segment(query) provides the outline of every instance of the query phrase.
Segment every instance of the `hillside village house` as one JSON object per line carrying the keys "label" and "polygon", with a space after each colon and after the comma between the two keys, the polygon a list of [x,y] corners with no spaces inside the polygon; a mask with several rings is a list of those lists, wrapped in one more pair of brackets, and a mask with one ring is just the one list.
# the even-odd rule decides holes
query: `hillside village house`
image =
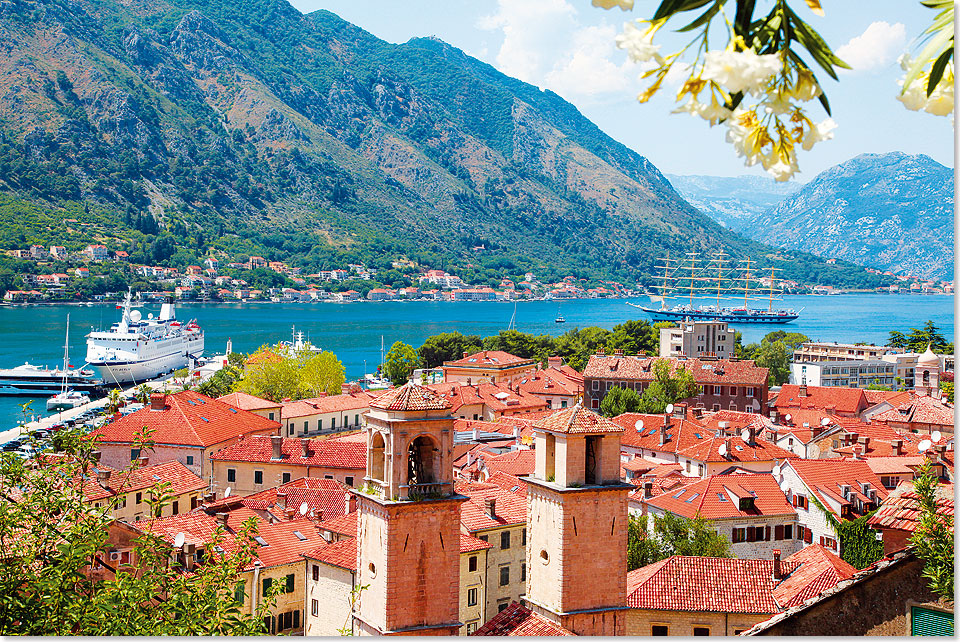
{"label": "hillside village house", "polygon": [[248,435],[276,435],[280,427],[279,423],[192,391],[184,391],[173,394],[152,394],[148,405],[142,409],[97,428],[90,434],[97,439],[102,463],[120,470],[141,455],[137,436],[145,433],[154,444],[147,454],[151,463],[158,464],[170,461],[180,461],[187,469],[209,481],[212,471],[210,459],[212,454]]}
{"label": "hillside village house", "polygon": [[369,409],[369,403],[379,395],[364,390],[351,393],[285,402],[282,405],[282,422],[284,426],[284,435],[288,437],[314,435],[349,430],[360,430],[363,426],[363,416]]}
{"label": "hillside village house", "polygon": [[245,495],[257,492],[304,477],[315,477],[335,480],[351,487],[357,485],[363,477],[366,465],[366,446],[361,442],[332,439],[314,440],[255,435],[239,440],[211,455],[213,489],[221,490],[231,486],[234,493]]}
{"label": "hillside village house", "polygon": [[458,382],[469,384],[485,382],[494,383],[506,383],[512,385],[526,375],[531,375],[537,368],[535,359],[526,359],[501,351],[483,351],[473,354],[464,353],[462,359],[445,362],[442,367],[446,384]]}
{"label": "hillside village house", "polygon": [[[731,542],[731,551],[735,558],[771,559],[775,549],[788,555],[804,547],[796,539],[797,513],[771,475],[765,474],[735,474],[731,475],[715,475],[694,483],[643,501],[642,505],[650,516],[658,516],[668,512],[688,520],[700,516],[707,520],[712,528]],[[652,531],[652,519],[648,523]]]}
{"label": "hillside village house", "polygon": [[701,407],[707,410],[718,410],[725,409],[766,414],[768,369],[756,366],[751,360],[702,358],[679,358],[628,356],[618,351],[612,355],[605,355],[602,350],[600,354],[591,356],[584,371],[584,401],[591,409],[598,410],[603,399],[609,390],[615,387],[630,388],[640,394],[654,381],[654,363],[663,359],[669,363],[671,373],[682,367],[689,371],[700,390],[695,397],[683,400],[689,407]]}
{"label": "hillside village house", "polygon": [[[114,505],[111,514],[115,519],[129,522],[174,515],[197,508],[207,485],[205,481],[177,461],[154,465],[143,465],[148,459],[141,456],[136,467],[121,471],[99,463],[95,465],[82,487],[84,500],[97,508]],[[152,498],[152,489],[163,483],[169,484],[165,491],[170,501],[159,508],[160,513],[151,515],[148,501]]]}

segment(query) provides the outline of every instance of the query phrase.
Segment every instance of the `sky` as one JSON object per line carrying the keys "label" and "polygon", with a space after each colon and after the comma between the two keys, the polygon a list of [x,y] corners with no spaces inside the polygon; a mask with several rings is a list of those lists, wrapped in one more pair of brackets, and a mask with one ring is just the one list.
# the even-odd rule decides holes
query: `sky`
{"label": "sky", "polygon": [[[597,9],[587,0],[290,0],[303,13],[325,8],[388,42],[401,43],[415,37],[434,36],[490,64],[505,73],[564,97],[609,135],[646,157],[665,173],[733,176],[764,173],[760,167],[747,168],[724,138],[726,127],[710,127],[703,119],[684,114],[671,114],[676,86],[663,89],[652,101],[642,105],[634,99],[644,86],[638,79],[640,71],[613,42],[625,22],[650,15],[657,3],[639,1],[633,12]],[[816,30],[853,69],[839,72],[839,83],[813,65],[831,104],[833,118],[838,124],[834,138],[800,154],[801,173],[793,179],[805,183],[825,169],[863,153],[901,152],[927,155],[949,167],[954,167],[954,133],[950,118],[906,110],[896,98],[903,73],[896,59],[905,51],[916,53],[919,36],[932,20],[935,12],[922,7],[917,0],[826,1],[824,18],[813,15],[802,0],[792,0],[791,7]],[[663,51],[677,50],[686,41],[672,32],[663,38]],[[808,111],[815,122],[827,117],[815,100]],[[772,0],[759,0],[757,14],[769,9]]]}

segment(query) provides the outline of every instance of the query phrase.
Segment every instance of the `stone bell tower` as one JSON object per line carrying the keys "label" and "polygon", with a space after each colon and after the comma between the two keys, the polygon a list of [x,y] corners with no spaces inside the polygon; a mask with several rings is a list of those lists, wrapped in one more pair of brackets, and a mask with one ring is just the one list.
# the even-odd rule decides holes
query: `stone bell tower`
{"label": "stone bell tower", "polygon": [[914,388],[917,393],[922,396],[932,396],[934,391],[939,388],[940,360],[932,350],[929,344],[926,351],[919,356],[914,371]]}
{"label": "stone bell tower", "polygon": [[358,562],[356,584],[370,586],[361,593],[354,615],[356,630],[363,635],[458,635],[459,626],[459,554],[460,504],[468,499],[454,492],[453,467],[454,419],[450,413],[450,404],[441,396],[413,382],[390,390],[371,403],[367,419],[367,472],[363,488],[353,490],[358,499]]}
{"label": "stone bell tower", "polygon": [[535,474],[527,477],[528,529],[526,599],[530,608],[579,635],[611,636],[625,634],[628,518],[627,495],[633,487],[620,481],[620,426],[578,404],[547,417],[534,425],[536,458]]}

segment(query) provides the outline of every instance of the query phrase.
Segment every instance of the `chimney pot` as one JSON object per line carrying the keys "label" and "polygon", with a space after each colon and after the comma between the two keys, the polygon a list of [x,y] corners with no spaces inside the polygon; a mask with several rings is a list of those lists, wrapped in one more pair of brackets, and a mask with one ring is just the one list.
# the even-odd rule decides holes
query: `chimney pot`
{"label": "chimney pot", "polygon": [[807,386],[804,384],[800,386],[799,391],[799,396],[804,398],[808,396],[808,393]]}
{"label": "chimney pot", "polygon": [[356,496],[352,493],[348,493],[346,500],[346,515],[356,511],[357,504],[357,500]]}
{"label": "chimney pot", "polygon": [[229,514],[225,512],[219,512],[221,513],[216,513],[215,517],[218,525],[226,529],[228,528],[228,518]]}
{"label": "chimney pot", "polygon": [[90,455],[94,463],[99,463],[101,458],[102,453],[98,450],[94,450],[93,452],[92,450]]}
{"label": "chimney pot", "polygon": [[137,458],[138,466],[141,467],[145,467],[148,465],[149,461],[149,457],[146,455],[141,455]]}
{"label": "chimney pot", "polygon": [[466,359],[469,355],[469,353],[465,351],[464,350],[462,357],[464,359]]}
{"label": "chimney pot", "polygon": [[150,409],[154,411],[161,411],[165,409],[166,403],[166,394],[162,393],[156,393],[150,395]]}
{"label": "chimney pot", "polygon": [[278,435],[271,436],[272,452],[272,459],[277,460],[282,458],[281,446],[282,446],[283,437]]}
{"label": "chimney pot", "polygon": [[97,477],[98,481],[102,483],[106,483],[109,479],[111,475],[111,471],[107,470],[97,469]]}
{"label": "chimney pot", "polygon": [[652,487],[653,485],[651,481],[645,481],[643,485],[644,497],[646,499],[652,498]]}
{"label": "chimney pot", "polygon": [[304,459],[311,457],[312,453],[310,448],[311,446],[311,439],[301,439],[302,451],[302,455]]}
{"label": "chimney pot", "polygon": [[782,575],[780,561],[781,553],[780,549],[773,549],[773,575],[775,580],[779,580],[782,579]]}
{"label": "chimney pot", "polygon": [[489,517],[496,518],[495,506],[496,502],[495,498],[486,498],[485,503],[486,511]]}

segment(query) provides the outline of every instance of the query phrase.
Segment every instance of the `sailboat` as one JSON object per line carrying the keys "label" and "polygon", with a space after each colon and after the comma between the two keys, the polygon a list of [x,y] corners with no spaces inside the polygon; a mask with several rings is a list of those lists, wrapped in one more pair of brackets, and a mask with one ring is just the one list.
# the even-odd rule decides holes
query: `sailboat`
{"label": "sailboat", "polygon": [[558,304],[558,312],[556,320],[555,318],[555,323],[565,323],[565,319],[562,315],[560,311],[560,307]]}
{"label": "sailboat", "polygon": [[390,387],[391,383],[389,380],[384,378],[382,374],[382,365],[385,359],[384,354],[384,337],[381,335],[381,357],[380,361],[381,365],[378,368],[376,374],[368,373],[364,375],[364,382],[368,390],[382,390]]}
{"label": "sailboat", "polygon": [[64,349],[63,372],[63,376],[60,393],[48,399],[46,403],[46,408],[48,411],[55,410],[60,410],[73,408],[90,402],[90,397],[80,392],[67,389],[67,379],[69,371],[69,322],[70,316],[68,313],[66,323],[66,335]]}

